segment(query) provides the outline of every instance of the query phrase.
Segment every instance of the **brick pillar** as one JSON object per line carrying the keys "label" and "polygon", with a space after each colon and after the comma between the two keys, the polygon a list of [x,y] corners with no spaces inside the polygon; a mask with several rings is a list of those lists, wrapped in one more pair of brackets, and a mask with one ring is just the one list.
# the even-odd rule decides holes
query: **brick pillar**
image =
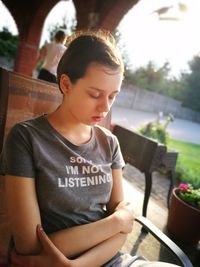
{"label": "brick pillar", "polygon": [[82,29],[95,28],[97,29],[102,28],[110,31],[113,32],[123,17],[139,0],[108,0],[104,1],[98,0],[86,0],[88,1],[73,0],[75,6],[77,17],[77,29]]}
{"label": "brick pillar", "polygon": [[115,0],[110,0],[108,4],[103,6],[102,9],[102,11],[100,15],[99,28],[103,28],[108,30],[112,32],[114,31],[120,22],[126,14],[139,0],[131,0],[127,1]]}
{"label": "brick pillar", "polygon": [[16,58],[15,60],[14,71],[22,73],[28,75],[28,76],[32,76],[32,74],[34,67],[35,62],[37,55],[38,48],[38,43],[32,44],[28,43],[28,41],[24,40],[26,41],[20,41],[18,47]]}
{"label": "brick pillar", "polygon": [[19,27],[18,25],[19,31],[19,42],[16,56],[15,60],[14,71],[22,73],[31,76],[35,66],[35,62],[37,57],[42,30],[45,18],[46,18],[46,13],[44,14],[41,12],[39,12],[35,14],[33,21],[27,25],[27,27],[20,23]]}
{"label": "brick pillar", "polygon": [[43,25],[46,18],[49,12],[59,0],[24,1],[2,0],[5,5],[11,13],[15,21],[18,28],[19,36],[19,43],[15,61],[14,71],[22,73],[31,76],[34,68],[39,46]]}

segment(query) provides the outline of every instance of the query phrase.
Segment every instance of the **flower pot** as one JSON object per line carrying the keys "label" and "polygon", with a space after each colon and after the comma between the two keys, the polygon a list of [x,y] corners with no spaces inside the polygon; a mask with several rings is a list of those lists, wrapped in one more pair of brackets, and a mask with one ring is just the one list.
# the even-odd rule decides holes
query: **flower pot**
{"label": "flower pot", "polygon": [[194,245],[196,246],[200,240],[200,209],[194,207],[186,203],[178,197],[177,193],[179,189],[175,188],[172,192],[172,196],[171,203],[169,208],[167,225],[167,229],[170,234],[176,239],[187,244]]}

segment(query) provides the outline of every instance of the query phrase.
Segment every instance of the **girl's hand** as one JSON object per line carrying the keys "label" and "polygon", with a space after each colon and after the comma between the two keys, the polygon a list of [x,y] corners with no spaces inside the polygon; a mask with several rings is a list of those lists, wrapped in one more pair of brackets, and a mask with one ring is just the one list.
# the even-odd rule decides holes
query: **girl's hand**
{"label": "girl's hand", "polygon": [[123,201],[119,203],[115,210],[114,215],[116,216],[120,223],[121,231],[122,233],[127,234],[131,232],[133,227],[133,223],[135,218],[134,216],[134,212],[132,206],[130,202]]}
{"label": "girl's hand", "polygon": [[25,256],[19,255],[15,252],[13,251],[11,255],[11,262],[12,262],[11,266],[14,267],[56,267],[68,267],[72,266],[70,262],[55,246],[48,237],[41,227],[38,224],[37,229],[37,235],[41,244],[42,248],[41,253],[37,255]]}

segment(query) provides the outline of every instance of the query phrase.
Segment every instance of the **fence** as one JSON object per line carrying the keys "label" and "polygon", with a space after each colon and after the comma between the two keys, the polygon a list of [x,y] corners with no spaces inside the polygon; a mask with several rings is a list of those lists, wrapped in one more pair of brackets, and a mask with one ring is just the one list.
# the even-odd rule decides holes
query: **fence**
{"label": "fence", "polygon": [[172,98],[165,96],[139,88],[135,86],[130,85],[128,86],[123,86],[123,87],[115,103],[116,106],[119,106],[135,110],[139,110],[154,113],[163,112],[164,116],[170,113],[175,117],[192,121],[200,123],[200,112],[196,112],[191,110],[187,108],[182,107],[182,103],[179,101],[175,100]]}

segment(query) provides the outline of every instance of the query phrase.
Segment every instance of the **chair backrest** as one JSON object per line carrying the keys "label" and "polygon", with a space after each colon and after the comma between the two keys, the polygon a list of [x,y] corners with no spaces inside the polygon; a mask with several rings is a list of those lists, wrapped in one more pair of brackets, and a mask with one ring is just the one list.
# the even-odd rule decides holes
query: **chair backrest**
{"label": "chair backrest", "polygon": [[46,82],[39,80],[14,72],[10,71],[0,68],[0,151],[1,151],[4,139],[11,127],[17,122],[32,118],[43,113],[47,113],[53,111],[60,104],[62,100],[62,96],[56,84]]}
{"label": "chair backrest", "polygon": [[151,167],[154,161],[154,158],[157,152],[158,148],[158,144],[157,142],[150,139],[131,130],[129,130],[125,128],[118,125],[115,125],[113,131],[113,132],[117,137],[119,141],[121,149],[125,162],[130,164],[137,168],[138,169],[143,172],[152,170],[151,169]]}
{"label": "chair backrest", "polygon": [[[11,127],[17,122],[32,118],[40,115],[45,113],[49,113],[55,110],[60,104],[62,100],[62,95],[59,89],[57,84],[51,83],[44,81],[36,79],[14,72],[10,71],[0,68],[0,152],[1,152],[4,140]],[[111,118],[111,114],[110,112],[101,124],[102,125],[107,128],[110,128]]]}

